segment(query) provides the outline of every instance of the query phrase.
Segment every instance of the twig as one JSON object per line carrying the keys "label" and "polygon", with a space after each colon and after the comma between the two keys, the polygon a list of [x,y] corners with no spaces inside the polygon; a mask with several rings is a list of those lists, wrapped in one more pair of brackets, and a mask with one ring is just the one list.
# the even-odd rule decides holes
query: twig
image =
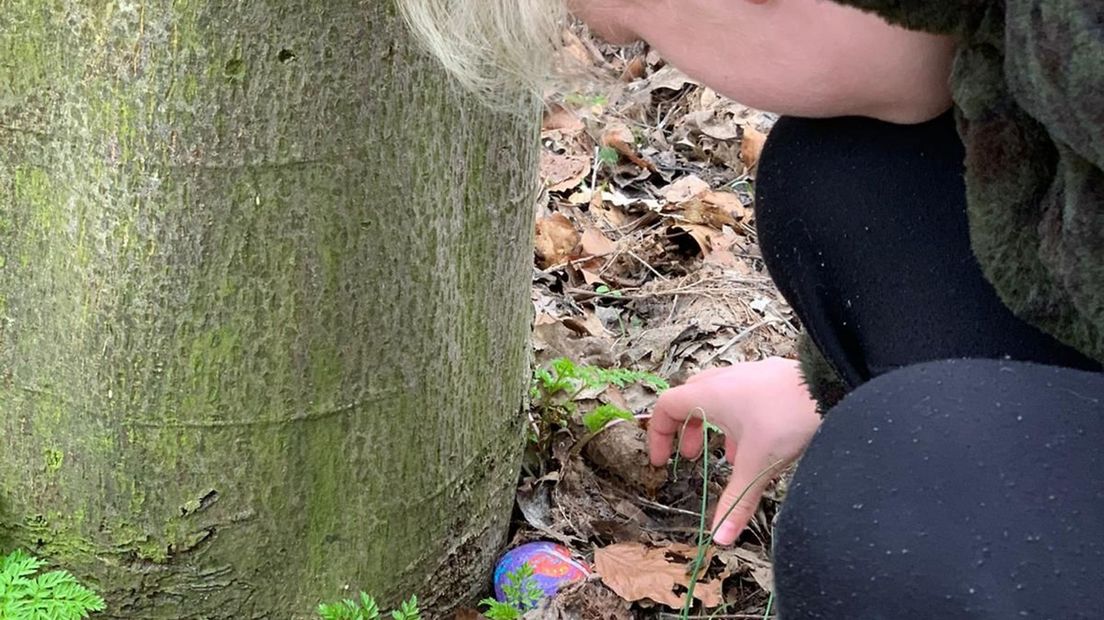
{"label": "twig", "polygon": [[639,262],[660,279],[663,280],[668,280],[668,278],[659,272],[646,261],[630,250],[626,250],[627,255],[628,254]]}
{"label": "twig", "polygon": [[[637,497],[636,501],[645,506],[658,510],[671,513],[697,517],[700,516],[698,512],[691,511],[679,508],[664,505],[657,502],[651,501],[641,497]],[[697,528],[692,531],[697,532]]]}
{"label": "twig", "polygon": [[598,258],[602,258],[614,253],[615,252],[606,252],[578,258],[555,264],[540,271],[546,274],[551,273],[560,269],[580,263],[584,263]]}
{"label": "twig", "polygon": [[730,348],[748,337],[757,329],[771,323],[777,322],[777,319],[771,318],[767,318],[756,323],[740,332],[708,357],[703,360],[699,365],[703,368],[708,367],[714,360],[725,353]]}
{"label": "twig", "polygon": [[598,169],[600,162],[600,147],[595,144],[594,155],[592,162],[592,173],[590,186],[592,194],[592,199],[595,192],[600,193],[597,187],[597,181]]}

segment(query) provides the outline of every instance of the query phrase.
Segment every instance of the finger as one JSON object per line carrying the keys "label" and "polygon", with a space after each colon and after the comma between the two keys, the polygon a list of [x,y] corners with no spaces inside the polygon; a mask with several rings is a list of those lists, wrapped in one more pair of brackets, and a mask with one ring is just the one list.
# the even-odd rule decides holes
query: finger
{"label": "finger", "polygon": [[680,453],[684,458],[693,460],[698,458],[703,450],[704,438],[702,421],[695,417],[686,421],[681,433],[680,449]]}
{"label": "finger", "polygon": [[733,474],[719,501],[713,522],[714,542],[720,545],[729,545],[734,543],[757,509],[761,497],[773,476],[773,472],[764,472],[760,465],[742,462],[739,467],[734,467]]}
{"label": "finger", "polygon": [[648,425],[648,439],[651,464],[658,466],[664,465],[673,451],[674,441],[681,430],[686,419],[700,410],[698,392],[686,384],[666,391],[659,397],[653,409],[653,414]]}
{"label": "finger", "polygon": [[733,438],[726,435],[725,440],[725,457],[731,465],[736,463],[737,453],[737,445]]}

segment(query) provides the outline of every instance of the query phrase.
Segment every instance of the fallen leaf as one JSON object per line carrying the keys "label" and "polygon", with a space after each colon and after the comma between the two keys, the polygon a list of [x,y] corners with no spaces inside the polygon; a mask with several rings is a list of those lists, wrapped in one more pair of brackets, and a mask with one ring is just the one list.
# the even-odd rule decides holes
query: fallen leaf
{"label": "fallen leaf", "polygon": [[727,267],[734,267],[738,269],[744,266],[730,249],[740,240],[738,236],[729,226],[724,226],[719,235],[711,235],[710,240],[711,249],[704,257],[705,262],[719,265]]}
{"label": "fallen leaf", "polygon": [[755,128],[749,125],[743,126],[740,151],[740,158],[747,168],[754,168],[759,161],[767,136]]}
{"label": "fallen leaf", "polygon": [[640,156],[637,151],[635,144],[636,139],[632,132],[626,125],[619,123],[610,123],[602,134],[600,142],[604,146],[613,149],[637,166],[651,171],[655,171],[655,166]]}
{"label": "fallen leaf", "polygon": [[[676,593],[676,587],[688,588],[690,583],[689,569],[695,549],[687,545],[674,544],[663,548],[648,547],[639,543],[619,543],[595,550],[595,565],[603,583],[624,599],[631,602],[649,599],[673,608],[680,608],[685,602],[685,593]],[[713,587],[710,582],[699,582],[695,586],[694,596],[708,607],[716,607],[722,603],[719,586]]]}
{"label": "fallen leaf", "polygon": [[620,77],[621,81],[626,82],[632,82],[644,76],[647,68],[645,57],[642,55],[637,55],[626,63],[625,67]]}
{"label": "fallen leaf", "polygon": [[557,104],[551,104],[544,112],[542,123],[542,131],[558,130],[570,133],[575,133],[583,130],[585,126],[582,120],[576,115],[574,111]]}
{"label": "fallen leaf", "polygon": [[570,195],[567,200],[569,204],[576,205],[588,204],[592,201],[592,197],[594,193],[591,189],[587,188],[580,189]]}
{"label": "fallen leaf", "polygon": [[615,205],[609,206],[600,203],[599,205],[591,207],[591,213],[596,215],[603,220],[615,228],[620,228],[628,223],[629,219],[623,209]]}
{"label": "fallen leaf", "polygon": [[732,574],[742,567],[746,567],[754,581],[766,592],[773,592],[773,571],[771,562],[762,552],[740,547],[731,547],[719,550],[716,556],[726,564],[726,571]]}
{"label": "fallen leaf", "polygon": [[740,135],[739,126],[728,117],[717,115],[715,111],[710,109],[705,109],[688,114],[683,118],[682,122],[691,128],[695,128],[702,133],[717,140],[725,141],[737,139]]}
{"label": "fallen leaf", "polygon": [[600,256],[611,254],[616,251],[616,244],[612,241],[601,231],[596,228],[588,227],[583,233],[579,243],[582,257],[589,256]]}
{"label": "fallen leaf", "polygon": [[600,336],[605,335],[607,331],[599,318],[592,312],[584,312],[584,317],[568,317],[563,320],[563,324],[576,333],[581,336]]}
{"label": "fallen leaf", "polygon": [[708,255],[713,249],[712,238],[718,234],[717,231],[707,226],[686,223],[670,227],[670,230],[674,237],[681,233],[688,234],[694,241],[698,247],[703,257]]}
{"label": "fallen leaf", "polygon": [[587,47],[579,37],[569,29],[565,27],[561,34],[562,45],[559,53],[566,58],[566,66],[573,66],[584,67],[590,65],[593,60],[590,52]]}
{"label": "fallen leaf", "polygon": [[540,170],[540,176],[544,185],[549,191],[558,192],[575,188],[585,179],[591,170],[591,158],[581,156],[556,154],[545,151],[541,153]]}
{"label": "fallen leaf", "polygon": [[700,83],[679,70],[672,65],[667,65],[654,73],[648,80],[647,92],[663,89],[678,91],[688,85],[697,85]]}
{"label": "fallen leaf", "polygon": [[704,200],[695,198],[682,204],[681,216],[688,223],[705,225],[716,229],[720,229],[726,226],[735,227],[738,221],[726,210]]}
{"label": "fallen leaf", "polygon": [[555,597],[546,597],[539,602],[537,608],[526,613],[522,618],[526,620],[631,620],[635,617],[632,612],[630,604],[624,601],[597,580],[590,579],[574,583],[560,590]]}
{"label": "fallen leaf", "polygon": [[660,193],[666,199],[668,203],[677,204],[685,202],[702,194],[710,189],[709,184],[698,177],[694,175],[689,175],[664,188]]}
{"label": "fallen leaf", "polygon": [[737,220],[745,221],[749,218],[750,214],[739,197],[734,193],[726,191],[708,191],[701,196],[701,200],[722,210],[731,217]]}
{"label": "fallen leaf", "polygon": [[451,620],[487,620],[485,616],[475,610],[468,608],[461,608],[454,613]]}
{"label": "fallen leaf", "polygon": [[[588,269],[583,268],[578,270],[583,278],[584,281],[587,285],[602,284],[606,281],[597,273]],[[586,261],[589,263],[595,261]]]}
{"label": "fallen leaf", "polygon": [[566,261],[579,240],[579,235],[574,225],[566,216],[557,212],[547,217],[537,220],[535,235],[535,251],[544,269]]}
{"label": "fallen leaf", "polygon": [[607,125],[603,131],[601,138],[601,144],[604,146],[612,146],[618,142],[625,143],[633,143],[636,138],[626,124],[614,122]]}

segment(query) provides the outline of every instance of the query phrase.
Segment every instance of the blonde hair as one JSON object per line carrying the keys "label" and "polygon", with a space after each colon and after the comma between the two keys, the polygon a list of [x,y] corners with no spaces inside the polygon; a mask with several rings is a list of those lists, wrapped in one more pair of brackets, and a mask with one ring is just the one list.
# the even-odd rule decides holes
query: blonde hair
{"label": "blonde hair", "polygon": [[518,93],[538,94],[556,79],[556,52],[563,44],[562,33],[568,18],[564,0],[397,0],[400,11],[416,37],[464,87],[478,94],[485,101],[492,104],[516,102]]}

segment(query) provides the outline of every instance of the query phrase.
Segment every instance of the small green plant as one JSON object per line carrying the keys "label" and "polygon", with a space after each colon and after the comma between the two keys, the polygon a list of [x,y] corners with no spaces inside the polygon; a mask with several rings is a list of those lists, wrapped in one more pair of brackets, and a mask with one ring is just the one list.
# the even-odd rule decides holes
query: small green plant
{"label": "small green plant", "polygon": [[[697,533],[696,553],[691,563],[689,574],[697,577],[706,568],[708,551],[721,525],[737,507],[747,493],[763,478],[771,474],[783,461],[779,460],[762,470],[749,482],[735,499],[726,509],[716,527],[711,530],[706,528],[707,505],[709,486],[710,456],[708,448],[702,452],[703,479]],[[685,597],[686,601],[678,616],[679,620],[689,620],[694,602],[694,593],[697,583],[697,578],[690,580]],[[703,445],[708,446],[710,441],[710,433],[723,434],[723,430],[709,421],[704,410],[698,409],[702,423]],[[687,417],[683,424],[676,445],[682,445],[681,437],[692,417]],[[768,618],[774,598],[773,591],[768,599],[764,619]],[[729,605],[723,605],[708,618],[718,617]],[[677,457],[674,466],[677,471],[678,463]]]}
{"label": "small green plant", "polygon": [[[567,358],[557,358],[547,367],[538,367],[534,372],[530,393],[532,401],[539,411],[530,439],[539,446],[550,437],[553,428],[566,426],[570,415],[576,412],[574,398],[587,389],[600,389],[611,385],[622,388],[634,383],[642,383],[658,393],[669,388],[669,384],[664,379],[651,373],[618,368],[606,369],[588,365],[576,364]],[[607,409],[597,417],[591,417],[592,423],[597,423],[602,417],[606,418],[598,428],[617,417],[632,416],[627,412],[613,415],[613,410]]]}
{"label": "small green plant", "polygon": [[599,162],[608,166],[614,166],[619,162],[620,156],[619,152],[613,148],[608,146],[604,146],[599,149],[598,156]]}
{"label": "small green plant", "polygon": [[571,106],[576,107],[605,106],[608,102],[608,97],[602,94],[585,94],[576,92],[567,94],[564,99],[565,103]]}
{"label": "small green plant", "polygon": [[35,575],[45,563],[19,549],[0,559],[0,617],[4,620],[76,620],[88,618],[90,613],[104,610],[106,606],[104,600],[94,592],[81,584],[67,571],[57,570]]}
{"label": "small green plant", "polygon": [[634,420],[633,415],[629,412],[609,403],[600,406],[583,416],[583,423],[590,433],[596,433],[614,420],[619,419],[630,421]]}
{"label": "small green plant", "polygon": [[373,598],[362,591],[359,596],[359,601],[347,599],[334,603],[321,603],[318,608],[318,614],[324,620],[376,620],[381,616],[377,605]]}
{"label": "small green plant", "polygon": [[503,602],[489,597],[479,603],[487,608],[482,613],[490,620],[518,620],[527,612],[535,608],[543,597],[544,592],[533,577],[533,569],[528,563],[524,563],[514,571],[507,573],[507,581],[502,588],[507,600]]}
{"label": "small green plant", "polygon": [[623,297],[623,293],[619,290],[611,289],[608,285],[600,284],[595,288],[595,292],[601,295],[606,295],[612,297]]}
{"label": "small green plant", "polygon": [[418,608],[416,596],[412,596],[408,601],[403,602],[398,610],[392,611],[392,616],[393,620],[423,620]]}
{"label": "small green plant", "polygon": [[[322,620],[376,620],[383,617],[374,598],[363,592],[359,592],[359,600],[346,599],[335,603],[324,603],[320,604],[317,611]],[[416,596],[412,596],[409,600],[401,603],[399,608],[390,612],[390,617],[394,620],[422,620],[418,605]]]}

